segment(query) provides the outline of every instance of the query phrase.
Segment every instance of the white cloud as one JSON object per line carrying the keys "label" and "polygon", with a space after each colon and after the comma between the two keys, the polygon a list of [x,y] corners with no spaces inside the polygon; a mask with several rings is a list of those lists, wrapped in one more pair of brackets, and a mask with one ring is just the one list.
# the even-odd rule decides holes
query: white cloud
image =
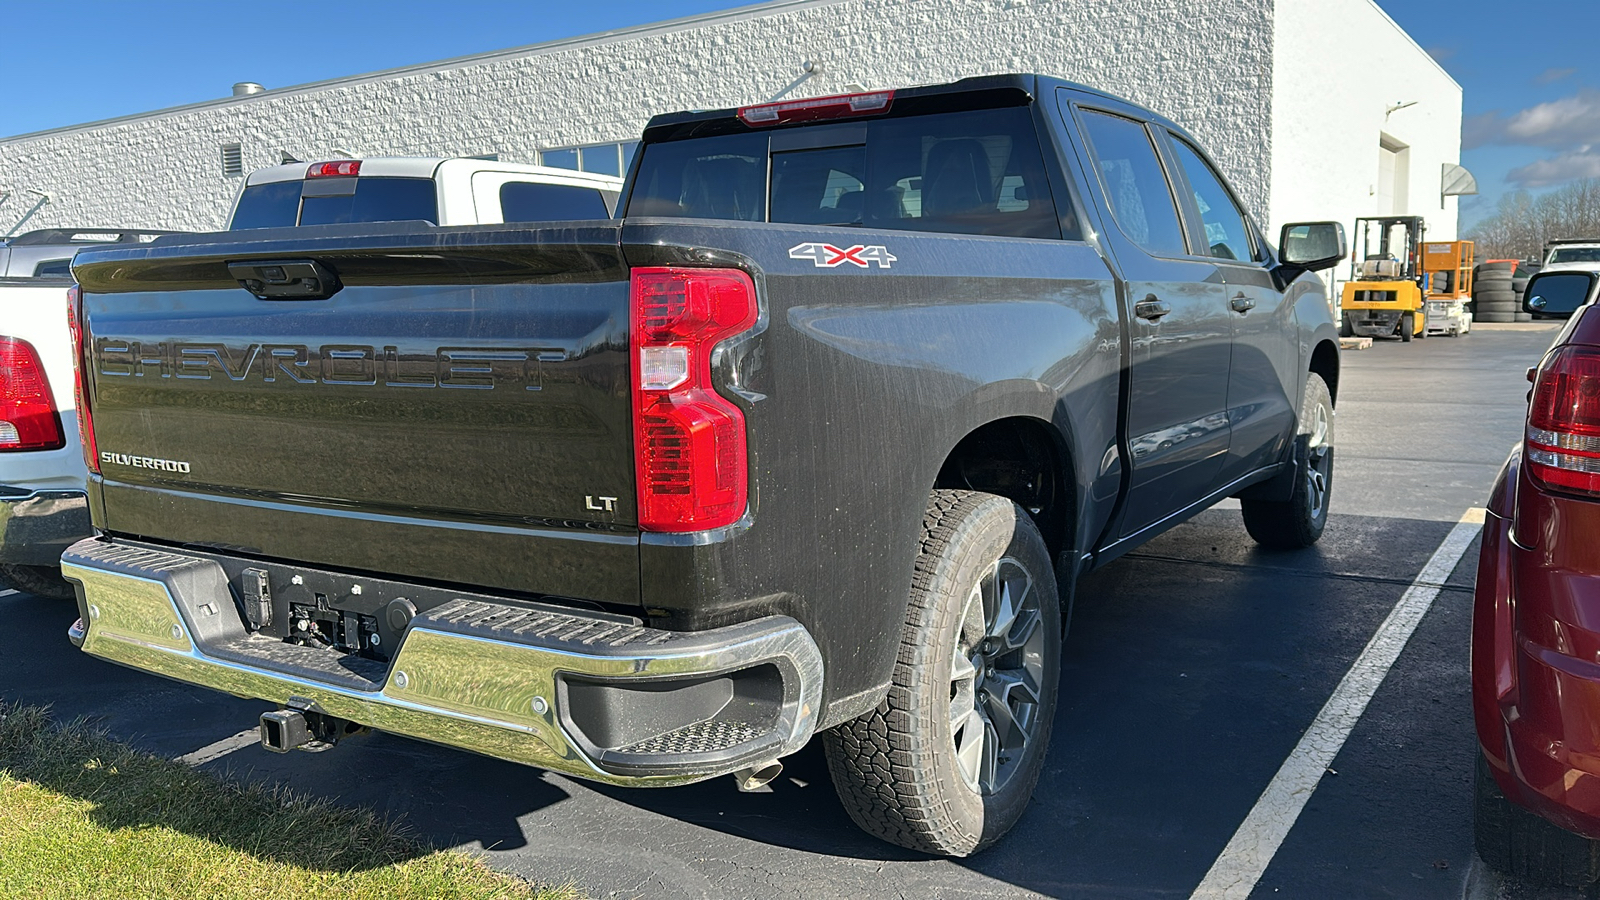
{"label": "white cloud", "polygon": [[1463,145],[1469,148],[1492,144],[1508,144],[1563,149],[1579,144],[1600,143],[1600,90],[1586,88],[1572,96],[1532,106],[1507,117],[1496,111],[1470,117],[1464,122]]}
{"label": "white cloud", "polygon": [[1552,158],[1537,161],[1510,171],[1506,177],[1507,181],[1525,188],[1537,188],[1555,185],[1578,179],[1600,178],[1600,151],[1586,145],[1576,150],[1569,151]]}

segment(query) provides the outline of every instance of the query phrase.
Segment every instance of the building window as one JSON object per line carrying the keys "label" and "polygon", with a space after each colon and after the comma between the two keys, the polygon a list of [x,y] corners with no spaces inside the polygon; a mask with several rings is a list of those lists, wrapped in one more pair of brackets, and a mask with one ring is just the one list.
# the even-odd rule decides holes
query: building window
{"label": "building window", "polygon": [[616,143],[580,148],[580,163],[583,171],[614,176],[619,176],[621,172],[620,159],[620,147]]}
{"label": "building window", "polygon": [[222,172],[225,177],[237,177],[243,175],[242,148],[241,144],[234,143],[220,145]]}
{"label": "building window", "polygon": [[542,151],[540,155],[540,162],[544,166],[577,170],[580,168],[579,161],[579,154],[577,148],[565,148]]}
{"label": "building window", "polygon": [[539,160],[541,165],[582,171],[611,176],[620,176],[626,171],[638,149],[638,141],[621,142],[560,148],[553,148],[540,151]]}

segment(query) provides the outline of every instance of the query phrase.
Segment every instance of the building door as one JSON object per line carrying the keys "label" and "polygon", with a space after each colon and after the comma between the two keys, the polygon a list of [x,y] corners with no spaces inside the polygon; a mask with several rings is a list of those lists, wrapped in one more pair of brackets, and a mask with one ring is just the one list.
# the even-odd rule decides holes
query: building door
{"label": "building door", "polygon": [[1409,147],[1386,135],[1380,135],[1378,180],[1376,186],[1376,216],[1406,215],[1409,202],[1408,194],[1409,168]]}

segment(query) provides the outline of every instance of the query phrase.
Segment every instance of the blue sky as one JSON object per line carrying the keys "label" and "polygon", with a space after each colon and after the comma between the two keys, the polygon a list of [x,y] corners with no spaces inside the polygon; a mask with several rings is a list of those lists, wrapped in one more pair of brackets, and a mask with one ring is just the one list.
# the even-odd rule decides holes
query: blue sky
{"label": "blue sky", "polygon": [[[5,49],[0,54],[0,78],[9,99],[0,106],[0,135],[12,135],[226,96],[234,81],[251,80],[278,87],[631,26],[742,5],[718,0],[624,0],[560,4],[505,0],[455,0],[447,4],[409,0],[339,0],[318,4],[284,2],[269,6],[189,0],[142,3],[114,0],[77,0],[66,6],[35,0],[4,0]],[[1589,0],[1377,0],[1464,87],[1465,137],[1462,161],[1478,176],[1483,196],[1462,201],[1464,223],[1489,213],[1500,194],[1511,189],[1547,190],[1575,177],[1600,177],[1600,70],[1595,48],[1600,39],[1600,2]],[[1374,62],[1332,58],[1309,61],[1337,80],[1343,67]]]}

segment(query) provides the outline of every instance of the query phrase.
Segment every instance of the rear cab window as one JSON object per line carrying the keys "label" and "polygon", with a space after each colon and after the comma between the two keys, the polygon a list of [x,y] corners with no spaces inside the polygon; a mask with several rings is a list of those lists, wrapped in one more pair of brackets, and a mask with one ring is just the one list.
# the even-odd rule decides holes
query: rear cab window
{"label": "rear cab window", "polygon": [[1033,117],[1026,106],[876,118],[646,143],[626,215],[700,218],[1038,238],[1062,238],[1063,230],[1047,177]]}
{"label": "rear cab window", "polygon": [[426,178],[356,176],[353,192],[323,193],[328,188],[343,188],[346,180],[324,179],[314,183],[319,190],[306,191],[307,181],[294,180],[247,186],[240,196],[229,230],[315,225],[418,220],[436,224],[438,219],[437,195],[434,180]]}

